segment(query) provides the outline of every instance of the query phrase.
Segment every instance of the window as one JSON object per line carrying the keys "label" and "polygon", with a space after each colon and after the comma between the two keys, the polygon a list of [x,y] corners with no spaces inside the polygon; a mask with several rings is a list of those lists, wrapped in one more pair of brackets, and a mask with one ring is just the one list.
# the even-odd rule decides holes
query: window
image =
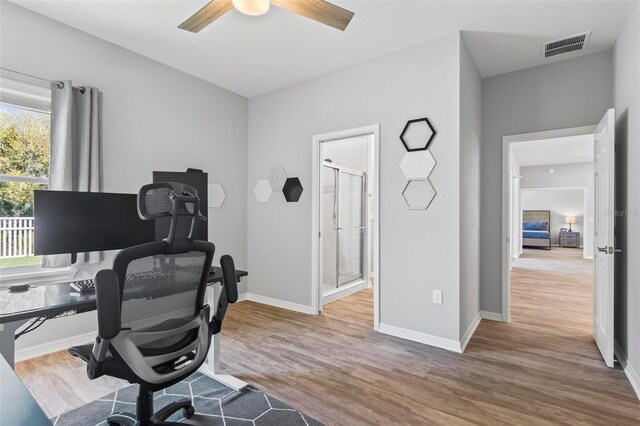
{"label": "window", "polygon": [[50,152],[50,115],[48,111],[31,108],[27,102],[20,104],[19,100],[11,103],[0,102],[0,268],[6,267],[32,265],[41,263],[40,257],[34,256],[33,199],[33,191],[39,189],[47,189]]}

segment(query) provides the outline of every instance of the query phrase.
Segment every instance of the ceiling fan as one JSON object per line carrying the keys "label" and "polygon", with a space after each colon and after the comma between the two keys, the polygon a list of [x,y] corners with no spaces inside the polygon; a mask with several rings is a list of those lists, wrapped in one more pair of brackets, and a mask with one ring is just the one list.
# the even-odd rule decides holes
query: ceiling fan
{"label": "ceiling fan", "polygon": [[271,4],[338,29],[344,32],[355,13],[323,0],[213,0],[178,26],[178,28],[195,33],[201,30],[233,8],[247,15],[256,16],[261,15],[267,12]]}

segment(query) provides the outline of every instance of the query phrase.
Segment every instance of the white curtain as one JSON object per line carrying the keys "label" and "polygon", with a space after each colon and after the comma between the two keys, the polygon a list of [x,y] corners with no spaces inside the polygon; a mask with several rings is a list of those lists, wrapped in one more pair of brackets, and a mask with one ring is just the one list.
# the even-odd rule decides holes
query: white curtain
{"label": "white curtain", "polygon": [[[71,81],[52,82],[51,89],[51,140],[49,190],[100,192],[102,188],[101,138],[101,93],[97,88],[89,87],[78,88],[73,86]],[[71,262],[71,254],[43,256],[43,267],[56,267],[69,266]],[[101,254],[97,252],[77,253],[77,263],[95,263],[100,261]]]}

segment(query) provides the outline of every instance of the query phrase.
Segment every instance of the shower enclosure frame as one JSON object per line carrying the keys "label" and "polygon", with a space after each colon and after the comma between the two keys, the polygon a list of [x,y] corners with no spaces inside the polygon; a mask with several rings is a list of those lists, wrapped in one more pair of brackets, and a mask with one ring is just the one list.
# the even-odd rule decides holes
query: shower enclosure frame
{"label": "shower enclosure frame", "polygon": [[[322,167],[330,168],[334,170],[335,202],[334,207],[336,219],[335,228],[330,230],[323,226],[323,232],[326,234],[331,231],[335,231],[336,241],[336,247],[335,251],[336,284],[335,288],[338,289],[343,286],[360,281],[367,281],[366,273],[367,259],[369,239],[366,231],[368,230],[367,208],[368,200],[367,174],[365,171],[357,170],[346,167],[327,161],[323,161]],[[361,191],[362,197],[360,211],[360,226],[353,227],[343,227],[342,218],[342,174],[346,174],[359,177],[361,180]],[[349,229],[359,229],[360,234],[359,239],[360,248],[359,275],[358,277],[345,282],[341,283],[340,259],[341,251],[341,232]],[[324,285],[324,278],[319,284]]]}
{"label": "shower enclosure frame", "polygon": [[321,149],[322,143],[358,137],[367,137],[368,145],[370,149],[369,167],[367,179],[370,200],[367,211],[367,222],[370,227],[368,232],[371,243],[367,249],[367,263],[372,262],[372,266],[368,264],[366,270],[372,270],[375,281],[373,292],[373,330],[379,331],[380,321],[381,287],[385,284],[380,274],[380,222],[379,218],[380,204],[379,190],[380,184],[380,124],[375,124],[357,128],[316,135],[312,137],[312,152],[311,237],[311,304],[306,312],[317,314],[321,313],[323,307],[321,278],[322,256],[321,233],[321,200],[322,196],[320,184],[321,180],[322,162]]}

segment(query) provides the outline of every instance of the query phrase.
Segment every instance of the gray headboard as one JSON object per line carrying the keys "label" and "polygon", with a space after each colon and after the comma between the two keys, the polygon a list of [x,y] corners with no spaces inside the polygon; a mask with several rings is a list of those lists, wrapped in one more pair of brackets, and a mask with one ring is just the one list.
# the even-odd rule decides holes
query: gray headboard
{"label": "gray headboard", "polygon": [[549,231],[550,221],[550,210],[523,210],[523,222],[547,222],[547,231]]}

